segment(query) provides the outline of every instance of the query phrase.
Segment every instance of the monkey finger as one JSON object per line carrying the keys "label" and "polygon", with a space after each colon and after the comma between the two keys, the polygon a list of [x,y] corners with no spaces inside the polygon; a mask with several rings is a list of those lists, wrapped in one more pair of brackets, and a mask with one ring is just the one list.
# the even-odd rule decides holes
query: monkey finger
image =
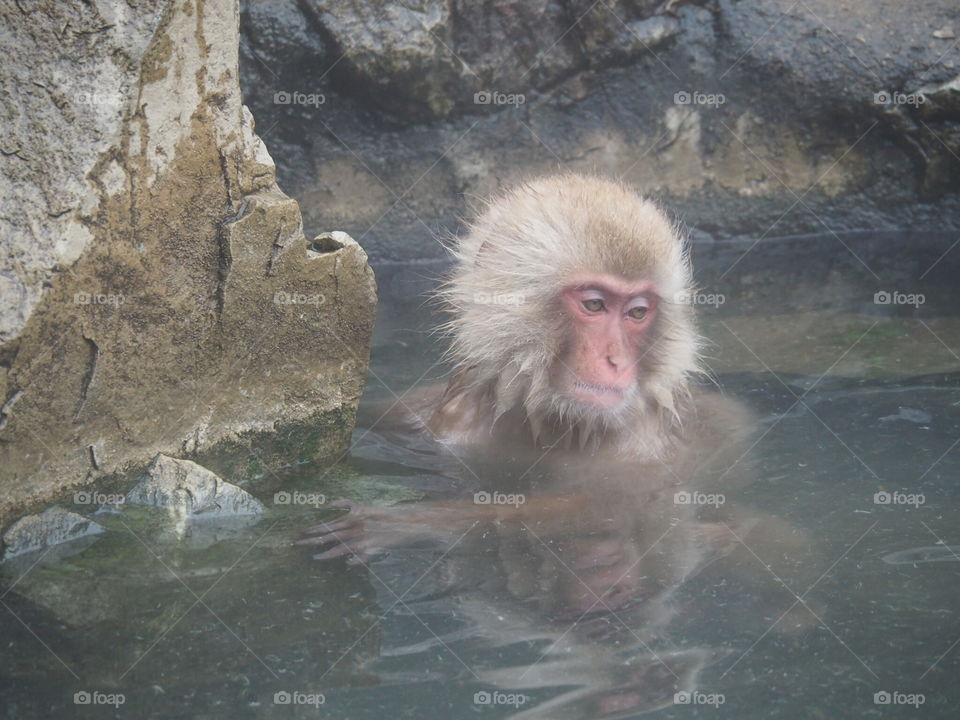
{"label": "monkey finger", "polygon": [[314,560],[325,560],[338,558],[347,556],[351,556],[355,554],[353,550],[343,545],[337,545],[329,550],[316,554],[312,556]]}
{"label": "monkey finger", "polygon": [[326,535],[324,536],[318,536],[300,539],[293,542],[294,545],[301,546],[307,546],[322,545],[339,542],[339,538],[332,535]]}
{"label": "monkey finger", "polygon": [[334,521],[313,526],[303,531],[302,535],[309,535],[326,534],[331,532],[335,532],[356,526],[363,521],[359,518],[346,516]]}
{"label": "monkey finger", "polygon": [[357,526],[343,529],[322,534],[318,534],[300,539],[294,542],[295,545],[309,546],[312,545],[321,545],[331,543],[343,543],[352,541],[364,536],[364,531],[362,527]]}
{"label": "monkey finger", "polygon": [[320,531],[316,531],[310,534],[303,534],[298,539],[293,541],[293,545],[308,545],[329,542],[335,540],[343,534],[349,531],[349,528],[339,528]]}
{"label": "monkey finger", "polygon": [[323,552],[313,555],[313,559],[318,560],[322,560],[333,559],[343,557],[348,557],[348,564],[356,564],[362,562],[365,557],[370,553],[365,543],[359,541],[353,545],[339,544]]}

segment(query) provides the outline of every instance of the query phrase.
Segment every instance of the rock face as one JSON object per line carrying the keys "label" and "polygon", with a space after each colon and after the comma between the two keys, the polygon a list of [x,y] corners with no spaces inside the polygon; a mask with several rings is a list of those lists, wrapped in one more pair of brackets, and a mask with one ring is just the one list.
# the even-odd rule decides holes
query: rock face
{"label": "rock face", "polygon": [[0,518],[25,503],[43,501],[65,488],[145,463],[158,452],[201,455],[221,442],[266,443],[279,458],[274,432],[304,440],[291,450],[322,460],[345,450],[366,368],[376,289],[363,250],[344,233],[306,242],[298,205],[276,187],[274,165],[240,97],[237,66],[239,11],[235,0],[168,0],[151,4],[37,1],[0,7],[0,29],[18,62],[4,63],[0,87],[4,132],[0,154],[0,236],[4,245],[0,271]]}
{"label": "rock face", "polygon": [[144,475],[137,484],[126,496],[126,502],[135,505],[148,505],[167,509],[173,513],[187,517],[207,518],[263,514],[263,505],[255,498],[239,487],[223,480],[214,473],[193,462],[158,454],[147,468]]}
{"label": "rock face", "polygon": [[[955,44],[960,25],[952,0],[910,4],[887,0],[837,5],[829,0],[679,1],[504,0],[486,3],[440,0],[396,3],[385,0],[243,0],[242,84],[258,124],[272,127],[271,146],[283,183],[300,202],[307,228],[342,227],[364,244],[375,261],[441,257],[444,251],[433,235],[455,230],[470,201],[517,179],[567,168],[621,177],[675,209],[699,239],[873,230],[960,228],[960,106],[957,88],[960,61]],[[277,37],[297,38],[295,49],[277,48]]]}
{"label": "rock face", "polygon": [[26,553],[102,533],[104,528],[92,520],[60,507],[53,506],[36,515],[22,517],[10,526],[3,534],[3,559],[6,560]]}

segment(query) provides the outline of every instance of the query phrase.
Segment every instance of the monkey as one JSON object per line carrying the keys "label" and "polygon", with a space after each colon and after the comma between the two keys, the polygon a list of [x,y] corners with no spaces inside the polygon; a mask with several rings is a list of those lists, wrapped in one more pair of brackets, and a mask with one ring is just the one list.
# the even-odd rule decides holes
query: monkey
{"label": "monkey", "polygon": [[[345,558],[354,565],[394,548],[431,540],[445,548],[443,560],[451,575],[465,578],[471,589],[459,594],[464,607],[472,607],[481,634],[492,634],[512,617],[511,636],[551,639],[542,675],[513,669],[488,674],[499,688],[562,684],[560,677],[581,688],[552,705],[531,709],[524,717],[563,717],[586,704],[592,717],[625,717],[662,706],[677,690],[696,686],[699,669],[712,652],[702,647],[650,655],[650,645],[678,615],[678,589],[704,568],[732,553],[745,566],[754,557],[747,542],[787,557],[807,552],[804,539],[776,520],[734,504],[698,507],[677,500],[691,491],[719,493],[746,484],[750,478],[748,452],[754,433],[752,416],[739,403],[703,387],[707,373],[691,304],[693,285],[689,252],[679,227],[653,202],[619,182],[574,173],[526,181],[493,199],[451,246],[455,265],[436,295],[449,313],[451,379],[446,385],[406,393],[388,421],[397,437],[428,437],[462,464],[462,475],[480,491],[496,490],[525,500],[513,506],[445,498],[381,508],[342,503],[349,513],[305,531],[298,544],[322,550],[315,559]],[[618,674],[627,646],[638,652],[632,673]],[[626,620],[630,631],[626,637],[616,623]]]}
{"label": "monkey", "polygon": [[453,337],[449,355],[457,371],[423,426],[436,438],[453,445],[472,445],[523,438],[541,446],[561,445],[595,453],[602,450],[633,458],[666,460],[676,448],[685,424],[696,411],[690,392],[690,379],[702,372],[689,297],[692,283],[689,256],[676,225],[653,203],[618,182],[569,174],[525,182],[492,202],[452,249],[457,265],[439,295],[453,316],[446,327]]}
{"label": "monkey", "polygon": [[701,356],[703,344],[694,323],[692,274],[689,251],[679,227],[658,205],[617,181],[570,173],[535,179],[512,188],[489,201],[463,235],[449,243],[455,266],[435,295],[450,317],[440,330],[451,337],[446,357],[455,370],[447,386],[413,390],[402,397],[399,412],[386,413],[401,434],[419,433],[455,452],[483,454],[486,447],[538,455],[545,451],[571,458],[609,459],[624,462],[677,462],[729,448],[734,437],[742,439],[752,420],[740,404],[700,386],[708,375]]}
{"label": "monkey", "polygon": [[[392,422],[403,432],[422,432],[454,452],[472,456],[471,464],[483,467],[492,448],[498,461],[508,454],[522,467],[545,455],[558,461],[556,473],[577,481],[556,480],[556,488],[575,494],[580,477],[602,474],[642,474],[649,490],[654,484],[704,487],[737,461],[753,427],[749,415],[738,403],[700,388],[693,380],[706,376],[691,305],[692,275],[689,252],[678,226],[654,203],[617,181],[570,173],[528,180],[489,201],[463,235],[450,245],[455,265],[436,295],[451,317],[442,329],[452,337],[447,356],[455,370],[446,388],[430,388],[405,395]],[[491,507],[451,508],[442,503],[419,508],[419,522],[407,522],[397,541],[455,524],[491,517]],[[381,550],[375,539],[355,537],[363,513],[354,508],[352,516],[315,529],[303,543],[321,544],[350,539]],[[554,515],[579,503],[558,503],[550,493],[536,492],[514,518]],[[350,553],[346,543],[318,555],[321,560]],[[375,511],[386,526],[393,509]]]}

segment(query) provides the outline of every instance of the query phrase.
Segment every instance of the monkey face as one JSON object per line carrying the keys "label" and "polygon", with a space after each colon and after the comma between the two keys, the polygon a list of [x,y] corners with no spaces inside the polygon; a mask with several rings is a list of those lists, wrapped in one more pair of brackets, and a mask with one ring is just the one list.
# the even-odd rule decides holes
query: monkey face
{"label": "monkey face", "polygon": [[610,275],[595,274],[576,278],[561,292],[561,304],[568,321],[568,340],[557,359],[553,374],[559,390],[575,402],[595,409],[613,411],[627,403],[636,392],[638,377],[638,367],[642,359],[641,350],[645,345],[658,310],[659,299],[651,283],[632,282]]}
{"label": "monkey face", "polygon": [[[596,442],[652,456],[667,451],[681,424],[680,407],[688,395],[688,379],[699,371],[698,340],[690,306],[682,301],[692,284],[688,257],[678,230],[657,206],[623,185],[589,176],[565,175],[526,182],[492,201],[453,248],[457,264],[440,294],[451,313],[451,357],[461,370],[431,426],[440,434],[455,426],[457,441],[490,437],[489,423],[495,423],[509,437],[511,410],[534,439],[576,441],[584,448]],[[475,399],[461,406],[452,397],[467,392]],[[450,408],[458,408],[455,421],[445,419]]]}

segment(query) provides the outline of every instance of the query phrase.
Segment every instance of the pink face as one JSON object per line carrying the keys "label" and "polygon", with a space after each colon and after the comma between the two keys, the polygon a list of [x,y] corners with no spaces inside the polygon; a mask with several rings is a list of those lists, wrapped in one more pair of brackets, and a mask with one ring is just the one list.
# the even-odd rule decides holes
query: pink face
{"label": "pink face", "polygon": [[561,385],[566,393],[585,404],[604,409],[614,409],[621,405],[636,387],[637,369],[645,337],[657,312],[658,297],[651,283],[630,282],[609,275],[592,275],[577,278],[562,292],[562,305],[569,319],[572,333],[565,355],[560,361]]}

